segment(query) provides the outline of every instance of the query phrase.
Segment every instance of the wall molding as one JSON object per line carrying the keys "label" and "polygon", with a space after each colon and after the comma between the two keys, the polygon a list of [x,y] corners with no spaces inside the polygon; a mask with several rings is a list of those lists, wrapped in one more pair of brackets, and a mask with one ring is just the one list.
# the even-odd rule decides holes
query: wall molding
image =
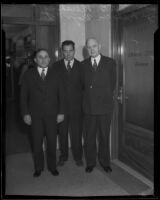
{"label": "wall molding", "polygon": [[127,165],[117,159],[113,159],[115,160],[112,160],[112,164],[113,163],[120,167],[126,171],[130,174],[138,179],[145,184],[151,188],[149,189],[152,189],[153,191],[154,183],[145,177],[141,174],[136,171]]}

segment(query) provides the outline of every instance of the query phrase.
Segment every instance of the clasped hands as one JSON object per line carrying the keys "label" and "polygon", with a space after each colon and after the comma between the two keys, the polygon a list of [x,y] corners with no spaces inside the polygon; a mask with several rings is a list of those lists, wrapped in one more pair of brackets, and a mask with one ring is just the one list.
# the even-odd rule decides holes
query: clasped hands
{"label": "clasped hands", "polygon": [[[31,115],[28,114],[24,115],[24,119],[23,117],[24,122],[28,125],[31,125],[32,121]],[[56,119],[57,123],[61,123],[64,119],[64,114],[58,114]]]}

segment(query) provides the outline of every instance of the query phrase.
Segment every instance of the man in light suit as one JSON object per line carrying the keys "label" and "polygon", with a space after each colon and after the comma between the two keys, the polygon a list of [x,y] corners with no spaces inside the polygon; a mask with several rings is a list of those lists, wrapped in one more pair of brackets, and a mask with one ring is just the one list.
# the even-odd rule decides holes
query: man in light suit
{"label": "man in light suit", "polygon": [[39,177],[44,168],[44,158],[42,145],[44,136],[46,136],[47,146],[47,166],[49,171],[55,176],[60,175],[56,168],[56,145],[57,127],[57,123],[64,121],[64,98],[63,94],[64,92],[63,87],[59,79],[59,75],[49,66],[50,58],[46,49],[40,49],[36,52],[34,60],[37,65],[33,68],[25,72],[21,88],[21,110],[24,121],[26,124],[31,125],[33,145],[33,151],[34,165],[35,171],[33,175],[35,177]]}
{"label": "man in light suit", "polygon": [[113,102],[113,97],[116,80],[116,66],[114,60],[101,54],[100,55],[100,50],[101,46],[95,38],[89,38],[86,42],[86,44],[90,57],[82,62],[83,66],[84,87],[83,98],[84,123],[85,129],[85,133],[84,142],[85,146],[86,168],[86,172],[91,173],[96,165],[96,157],[97,153],[96,146],[96,136],[98,132],[98,143],[99,141],[98,150],[98,158],[101,165],[106,172],[111,172],[112,170],[110,164],[109,136],[110,132],[110,128],[114,103]]}
{"label": "man in light suit", "polygon": [[62,47],[63,59],[62,59],[54,64],[54,69],[60,73],[61,82],[63,83],[65,90],[64,94],[65,96],[65,117],[64,121],[60,124],[59,125],[59,136],[60,152],[60,156],[58,164],[59,166],[63,166],[64,164],[68,159],[69,150],[68,149],[68,133],[70,133],[71,145],[72,154],[77,166],[83,166],[82,155],[82,101],[82,71],[81,73],[82,68],[81,64],[78,60],[74,58],[75,52],[75,46],[74,42],[70,40],[67,40],[62,43]]}

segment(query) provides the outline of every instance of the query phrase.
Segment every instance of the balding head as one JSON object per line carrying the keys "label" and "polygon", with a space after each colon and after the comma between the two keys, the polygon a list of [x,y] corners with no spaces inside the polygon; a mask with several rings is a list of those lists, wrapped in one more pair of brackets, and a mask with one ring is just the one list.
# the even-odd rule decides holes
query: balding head
{"label": "balding head", "polygon": [[86,42],[86,47],[88,44],[88,42],[93,41],[95,41],[98,45],[98,40],[96,38],[92,37],[91,37],[87,39]]}
{"label": "balding head", "polygon": [[92,57],[97,57],[100,53],[101,46],[98,42],[96,38],[92,37],[90,39],[89,37],[86,41],[86,46],[88,50],[89,55]]}

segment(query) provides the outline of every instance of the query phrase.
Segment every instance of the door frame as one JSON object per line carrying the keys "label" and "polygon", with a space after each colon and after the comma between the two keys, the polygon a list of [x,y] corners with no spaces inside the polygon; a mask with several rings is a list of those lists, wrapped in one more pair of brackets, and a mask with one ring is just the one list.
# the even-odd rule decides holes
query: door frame
{"label": "door frame", "polygon": [[[2,17],[1,20],[2,28],[3,26],[3,24],[9,24],[16,25],[20,24],[31,25],[35,26],[36,43],[35,47],[36,49],[38,48],[38,44],[40,39],[39,34],[39,27],[42,26],[57,26],[58,32],[58,42],[60,47],[60,21],[59,16],[60,18],[59,9],[59,4],[55,4],[57,7],[57,18],[54,22],[46,21],[40,21],[40,12],[38,6],[39,4],[32,4],[33,14],[34,15],[29,18],[21,17],[12,17],[0,16]],[[7,6],[15,6],[19,7],[22,5],[4,5]],[[58,46],[58,55],[60,55],[60,50]],[[42,4],[39,5],[43,5],[44,4]]]}
{"label": "door frame", "polygon": [[123,86],[124,71],[121,53],[122,49],[122,34],[121,36],[122,31],[122,27],[121,25],[123,16],[132,12],[137,11],[144,8],[153,5],[151,4],[131,4],[126,7],[123,9],[119,9],[119,5],[118,4],[115,4],[111,5],[111,56],[116,62],[116,75],[117,79],[115,91],[114,106],[113,118],[111,126],[111,156],[112,160],[117,159],[118,159],[119,151],[119,130],[121,130],[122,132],[123,126],[123,120],[122,123],[119,123],[119,119],[121,119],[120,113],[123,113],[123,108],[122,104],[119,103],[124,97],[123,91],[120,91],[121,86]]}
{"label": "door frame", "polygon": [[[40,13],[38,5],[40,4],[32,4],[32,12],[33,12],[31,17],[19,17],[3,16],[2,14],[1,18],[2,30],[3,28],[3,24],[16,25],[29,25],[34,26],[35,30],[35,39],[36,37],[35,49],[39,48],[39,43],[40,39],[41,39],[39,34],[39,30],[41,26],[56,26],[58,34],[58,48],[57,46],[58,55],[57,60],[59,59],[60,55],[60,29],[59,8],[59,4],[55,4],[57,7],[57,18],[56,20],[51,22],[49,21],[40,21]],[[14,90],[14,77],[13,68],[11,68],[11,72],[12,80],[11,79],[12,85],[12,97],[7,100],[14,100],[15,91]],[[4,6],[12,7],[18,6],[16,7],[21,8],[21,6],[25,6],[22,4],[23,5],[16,4],[14,5],[4,4]],[[4,72],[6,72],[5,69]],[[41,5],[43,5],[42,3]],[[26,6],[28,6],[27,4]],[[3,10],[3,7],[2,8]]]}

